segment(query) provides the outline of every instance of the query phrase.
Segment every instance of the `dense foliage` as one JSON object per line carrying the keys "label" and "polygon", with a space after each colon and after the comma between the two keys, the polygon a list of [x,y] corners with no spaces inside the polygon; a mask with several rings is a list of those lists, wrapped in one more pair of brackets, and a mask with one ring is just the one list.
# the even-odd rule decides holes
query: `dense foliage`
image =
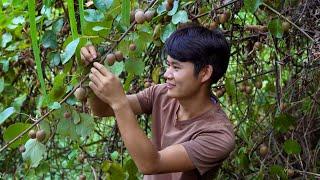
{"label": "dense foliage", "polygon": [[[293,178],[314,179],[320,177],[320,160],[319,156],[320,140],[320,70],[320,1],[294,0],[199,0],[195,1],[183,0],[140,1],[126,0],[77,0],[49,0],[39,1],[1,0],[0,5],[0,116],[0,178],[4,179],[41,177],[48,178],[67,178],[140,179],[141,175],[126,151],[119,134],[114,118],[96,118],[91,115],[85,98],[92,94],[87,86],[87,75],[89,68],[80,59],[79,49],[88,44],[93,44],[98,48],[101,55],[96,59],[102,62],[121,78],[127,93],[135,93],[151,85],[163,82],[164,58],[162,46],[167,37],[183,23],[194,21],[212,29],[220,28],[230,42],[232,49],[232,55],[227,74],[212,89],[217,96],[234,125],[237,139],[236,148],[224,163],[218,174],[217,179],[264,179],[277,178],[284,179]],[[150,116],[143,115],[138,118],[142,128],[150,135]]]}

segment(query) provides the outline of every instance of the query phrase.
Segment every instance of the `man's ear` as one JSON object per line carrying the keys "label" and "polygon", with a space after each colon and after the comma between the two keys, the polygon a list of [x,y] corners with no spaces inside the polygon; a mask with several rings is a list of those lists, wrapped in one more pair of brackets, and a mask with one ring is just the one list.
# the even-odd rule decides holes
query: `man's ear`
{"label": "man's ear", "polygon": [[201,82],[205,82],[209,80],[213,72],[213,68],[212,65],[206,65],[206,66],[202,68],[200,72],[200,76]]}

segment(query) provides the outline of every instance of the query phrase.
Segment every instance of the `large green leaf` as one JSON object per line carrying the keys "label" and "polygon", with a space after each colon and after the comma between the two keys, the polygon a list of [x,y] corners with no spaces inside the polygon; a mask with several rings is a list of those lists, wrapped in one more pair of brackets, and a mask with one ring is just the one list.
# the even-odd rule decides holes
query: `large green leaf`
{"label": "large green leaf", "polygon": [[110,68],[110,71],[114,74],[118,76],[122,73],[124,69],[124,65],[123,61],[119,62],[115,62],[114,65],[113,64]]}
{"label": "large green leaf", "polygon": [[262,0],[244,0],[244,8],[248,11],[252,13],[254,13],[259,7],[263,2]]}
{"label": "large green leaf", "polygon": [[124,165],[124,169],[128,172],[129,175],[128,180],[138,180],[137,173],[138,173],[138,169],[133,160],[131,158],[127,160],[126,160]]}
{"label": "large green leaf", "polygon": [[141,60],[127,60],[125,63],[125,67],[126,71],[129,71],[127,72],[132,73],[136,75],[141,75],[143,73],[145,65],[143,61]]}
{"label": "large green leaf", "polygon": [[51,30],[49,30],[45,32],[42,38],[42,43],[43,47],[48,48],[53,48],[51,49],[57,48],[57,38],[55,32]]}
{"label": "large green leaf", "polygon": [[[31,124],[21,123],[17,123],[10,125],[4,132],[3,138],[7,143],[16,137],[25,130],[31,126]],[[27,134],[24,134],[23,136],[9,146],[10,147],[12,148],[16,148],[20,145],[25,143],[28,139],[28,138]]]}
{"label": "large green leaf", "polygon": [[188,22],[188,15],[186,11],[182,10],[178,11],[175,15],[172,16],[172,22],[173,24],[184,23]]}
{"label": "large green leaf", "polygon": [[154,68],[152,72],[152,79],[154,83],[158,83],[159,81],[160,76],[161,68],[162,67],[158,66]]}
{"label": "large green leaf", "polygon": [[273,19],[268,25],[268,28],[271,34],[275,36],[277,38],[282,38],[283,34],[282,23],[278,17],[277,19]]}
{"label": "large green leaf", "polygon": [[83,12],[85,12],[84,15],[85,13],[84,19],[89,22],[101,22],[104,18],[104,14],[101,12],[94,9],[87,9]]}
{"label": "large green leaf", "polygon": [[122,1],[121,12],[121,20],[123,25],[127,27],[129,26],[130,22],[130,0],[124,0]]}
{"label": "large green leaf", "polygon": [[273,126],[276,131],[284,133],[288,131],[295,123],[295,121],[294,117],[293,117],[288,114],[281,114],[277,116],[276,115]]}
{"label": "large green leaf", "polygon": [[0,125],[8,118],[15,112],[15,108],[14,107],[10,107],[4,110],[4,111],[0,113]]}
{"label": "large green leaf", "polygon": [[164,30],[160,37],[161,41],[164,43],[166,40],[176,29],[175,25],[171,23],[170,23],[164,27]]}
{"label": "large green leaf", "polygon": [[94,4],[99,10],[104,11],[105,11],[110,8],[113,2],[113,0],[93,0]]}
{"label": "large green leaf", "polygon": [[91,115],[84,113],[80,113],[80,119],[81,119],[80,123],[76,125],[76,130],[77,134],[83,137],[89,136],[91,132],[92,132],[94,128],[94,124],[93,117]]}
{"label": "large green leaf", "polygon": [[64,51],[65,52],[61,54],[61,58],[62,64],[63,64],[67,63],[74,54],[78,45],[80,41],[80,39],[78,38],[74,40],[67,45]]}
{"label": "large green leaf", "polygon": [[64,21],[63,18],[60,18],[56,20],[52,25],[52,31],[55,33],[61,32],[59,31],[62,29]]}
{"label": "large green leaf", "polygon": [[301,151],[301,147],[299,143],[295,140],[286,140],[284,144],[284,151],[288,154],[299,154]]}
{"label": "large green leaf", "polygon": [[23,153],[22,154],[23,159],[29,162],[30,162],[31,167],[37,167],[42,159],[43,159],[46,152],[46,147],[40,142],[35,139],[29,139],[26,143],[25,145],[26,151]]}
{"label": "large green leaf", "polygon": [[63,137],[68,137],[74,140],[77,140],[78,138],[78,136],[76,130],[76,126],[73,122],[72,120],[68,119],[61,119],[58,124],[57,129],[57,133],[61,135]]}

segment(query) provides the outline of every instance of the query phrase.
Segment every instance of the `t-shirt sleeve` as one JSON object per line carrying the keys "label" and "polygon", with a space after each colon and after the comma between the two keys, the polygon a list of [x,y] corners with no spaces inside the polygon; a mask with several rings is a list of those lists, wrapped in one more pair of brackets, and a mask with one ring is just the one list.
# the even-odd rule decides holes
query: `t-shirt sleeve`
{"label": "t-shirt sleeve", "polygon": [[228,157],[230,152],[234,149],[235,141],[232,125],[220,125],[217,127],[206,130],[198,135],[193,139],[189,141],[182,143],[187,152],[190,159],[201,175],[205,174],[209,170],[218,166],[222,164],[223,160]]}
{"label": "t-shirt sleeve", "polygon": [[161,87],[160,83],[159,85],[155,85],[145,89],[136,94],[141,107],[142,111],[147,114],[151,114],[152,112],[152,108],[154,103],[154,99],[156,96],[156,95]]}

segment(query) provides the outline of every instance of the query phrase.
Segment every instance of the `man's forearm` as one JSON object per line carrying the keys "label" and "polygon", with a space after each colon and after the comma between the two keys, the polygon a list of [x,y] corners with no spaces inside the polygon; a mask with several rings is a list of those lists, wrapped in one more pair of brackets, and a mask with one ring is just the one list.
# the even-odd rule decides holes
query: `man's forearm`
{"label": "man's forearm", "polygon": [[148,173],[152,171],[155,163],[159,159],[159,155],[157,149],[153,145],[146,135],[139,126],[137,122],[136,118],[127,99],[123,103],[118,106],[113,108],[120,132],[125,145],[140,171],[144,173]]}

